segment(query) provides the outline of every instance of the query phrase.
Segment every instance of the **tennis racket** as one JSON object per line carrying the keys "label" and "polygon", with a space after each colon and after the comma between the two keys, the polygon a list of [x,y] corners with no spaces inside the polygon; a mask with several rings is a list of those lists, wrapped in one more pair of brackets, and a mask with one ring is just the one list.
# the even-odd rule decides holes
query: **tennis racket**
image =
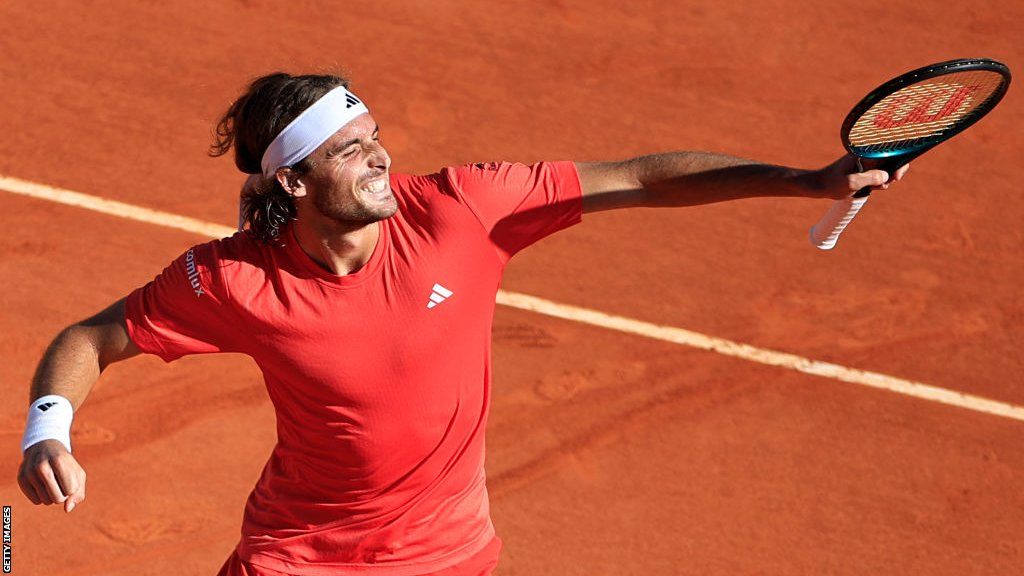
{"label": "tennis racket", "polygon": [[[841,139],[846,150],[857,159],[860,167],[866,159],[869,168],[883,170],[891,175],[902,166],[969,127],[995,107],[1005,94],[1011,79],[1009,68],[989,58],[950,60],[914,70],[889,81],[872,91],[851,110],[841,127]],[[811,243],[819,249],[828,250],[834,247],[843,231],[867,202],[872,187],[866,185],[850,197],[836,201],[810,232]]]}

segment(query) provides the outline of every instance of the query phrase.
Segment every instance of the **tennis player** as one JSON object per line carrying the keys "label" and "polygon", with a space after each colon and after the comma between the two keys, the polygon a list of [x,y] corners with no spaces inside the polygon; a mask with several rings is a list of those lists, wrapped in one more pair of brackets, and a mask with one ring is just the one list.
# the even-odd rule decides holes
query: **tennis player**
{"label": "tennis player", "polygon": [[490,520],[484,469],[484,437],[491,392],[491,330],[496,294],[505,265],[517,252],[551,234],[580,222],[584,213],[618,208],[687,206],[757,196],[844,198],[863,186],[888,187],[889,175],[879,171],[857,172],[848,156],[820,170],[797,170],[711,153],[677,152],[602,163],[540,162],[532,165],[498,162],[448,167],[429,175],[394,174],[374,117],[341,77],[275,74],[257,79],[222,117],[212,155],[233,151],[237,168],[251,176],[243,190],[240,233],[191,247],[150,282],[100,313],[62,331],[47,350],[34,377],[18,482],[33,504],[61,504],[68,513],[85,499],[86,474],[71,453],[70,431],[73,414],[106,366],[145,352],[169,362],[188,354],[231,352],[249,354],[261,368],[277,417],[277,443],[245,507],[240,540],[219,575],[483,575],[495,568],[502,544]]}

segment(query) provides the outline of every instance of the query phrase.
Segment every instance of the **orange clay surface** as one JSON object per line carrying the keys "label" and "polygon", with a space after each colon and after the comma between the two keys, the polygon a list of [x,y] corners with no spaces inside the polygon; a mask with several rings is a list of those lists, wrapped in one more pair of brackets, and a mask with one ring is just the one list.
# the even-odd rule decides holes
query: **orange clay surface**
{"label": "orange clay surface", "polygon": [[[472,160],[608,160],[673,149],[711,150],[799,167],[820,167],[842,154],[837,130],[848,109],[870,89],[898,73],[935,61],[967,56],[992,56],[1024,74],[1024,3],[822,2],[624,2],[572,0],[339,2],[84,2],[69,1],[0,3],[0,173],[232,226],[241,177],[229,159],[204,157],[215,120],[250,79],[266,72],[345,70],[373,111],[398,171],[421,173]],[[495,390],[488,440],[493,517],[505,544],[498,575],[1020,574],[1024,568],[1024,423],[499,306],[495,326]],[[506,289],[1024,405],[1024,203],[1021,199],[1024,110],[1021,86],[1012,86],[1002,105],[975,127],[917,161],[904,183],[876,195],[831,254],[810,247],[806,231],[828,206],[826,201],[759,199],[677,210],[634,210],[598,214],[517,256],[504,279]],[[244,502],[274,442],[274,417],[255,363],[241,356],[190,357],[168,365],[146,355],[109,368],[76,416],[72,442],[88,476],[88,498],[74,513],[30,504],[15,484],[30,380],[44,349],[61,328],[96,312],[148,280],[201,236],[0,192],[0,503],[13,506],[12,563],[17,575],[213,575],[236,544]]]}

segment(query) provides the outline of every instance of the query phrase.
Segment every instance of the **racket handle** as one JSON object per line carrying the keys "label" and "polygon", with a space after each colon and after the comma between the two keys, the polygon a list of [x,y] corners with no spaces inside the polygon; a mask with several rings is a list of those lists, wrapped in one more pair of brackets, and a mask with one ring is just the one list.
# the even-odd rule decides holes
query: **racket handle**
{"label": "racket handle", "polygon": [[822,250],[829,250],[834,247],[844,229],[846,228],[870,197],[859,192],[856,195],[836,201],[831,207],[810,231],[810,240],[815,247]]}

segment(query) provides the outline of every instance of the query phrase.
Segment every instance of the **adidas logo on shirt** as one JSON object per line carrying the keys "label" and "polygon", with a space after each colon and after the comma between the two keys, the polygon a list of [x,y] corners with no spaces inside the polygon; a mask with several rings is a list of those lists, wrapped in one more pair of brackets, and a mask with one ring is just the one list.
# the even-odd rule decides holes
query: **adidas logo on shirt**
{"label": "adidas logo on shirt", "polygon": [[432,292],[429,297],[429,300],[426,308],[431,309],[443,302],[448,298],[452,296],[454,292],[436,283],[432,286]]}

